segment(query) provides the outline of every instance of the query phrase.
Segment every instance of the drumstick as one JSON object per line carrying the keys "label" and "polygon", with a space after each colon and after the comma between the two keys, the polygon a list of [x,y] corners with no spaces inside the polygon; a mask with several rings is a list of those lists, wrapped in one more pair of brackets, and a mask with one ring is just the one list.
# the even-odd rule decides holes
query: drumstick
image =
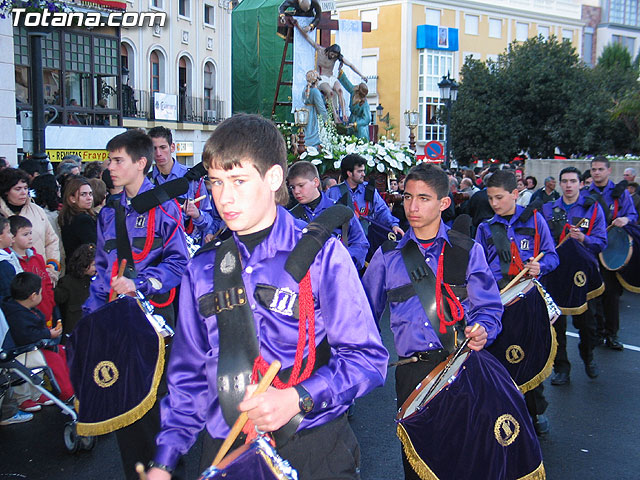
{"label": "drumstick", "polygon": [[[566,235],[558,244],[556,247],[556,249],[558,248],[565,242],[570,238],[571,238],[570,235]],[[575,224],[577,225],[571,225],[571,228],[577,228],[586,218],[587,217],[583,217]]]}
{"label": "drumstick", "polygon": [[183,205],[183,209],[186,211],[189,202],[195,203],[194,204],[206,198],[207,196],[206,194],[192,200],[188,199],[187,199]]}
{"label": "drumstick", "polygon": [[147,480],[147,477],[145,472],[145,468],[142,463],[138,462],[135,466],[135,469],[139,476],[139,480]]}
{"label": "drumstick", "polygon": [[[117,279],[122,277],[124,273],[127,264],[127,260],[123,259],[120,264],[119,269],[117,275]],[[117,296],[116,292],[112,290],[109,300],[110,302],[114,300]]]}
{"label": "drumstick", "polygon": [[[211,465],[216,466],[224,457],[242,430],[248,419],[248,415],[247,412],[242,412],[234,424],[230,432],[224,441]],[[266,391],[275,377],[281,367],[281,363],[277,360],[275,360],[270,366],[266,373],[260,381],[256,389],[249,398],[252,398]]]}
{"label": "drumstick", "polygon": [[[525,267],[522,271],[515,276],[501,291],[500,289],[500,294],[502,294],[518,283],[521,278],[529,271],[529,267]],[[540,252],[534,259],[533,261],[537,261],[541,259],[544,255],[544,252]]]}

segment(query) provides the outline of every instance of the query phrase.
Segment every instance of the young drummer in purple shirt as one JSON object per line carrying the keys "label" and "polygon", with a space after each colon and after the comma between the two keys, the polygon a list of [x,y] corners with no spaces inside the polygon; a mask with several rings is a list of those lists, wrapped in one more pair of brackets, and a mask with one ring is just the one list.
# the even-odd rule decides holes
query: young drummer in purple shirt
{"label": "young drummer in purple shirt", "polygon": [[[528,268],[528,276],[535,277],[545,275],[557,267],[559,260],[547,223],[542,214],[536,211],[527,219],[521,218],[526,208],[516,204],[518,193],[515,173],[505,170],[498,170],[487,180],[487,193],[490,204],[495,213],[494,217],[480,224],[476,233],[476,241],[481,244],[496,282],[502,288],[524,268]],[[544,397],[542,384],[524,394],[527,406],[539,434],[548,433],[548,420],[544,414],[548,404]],[[498,251],[494,243],[491,227],[495,222],[506,226],[506,234],[511,247],[511,261],[508,275],[503,277]],[[538,262],[534,259],[542,251],[544,255]]]}
{"label": "young drummer in purple shirt", "polygon": [[[402,249],[409,242],[416,243],[427,264],[436,276],[436,285],[443,286],[442,268],[444,246],[451,243],[449,229],[441,219],[441,212],[447,209],[450,203],[448,177],[439,167],[423,164],[412,168],[405,180],[404,207],[411,228],[394,248],[390,249],[385,245],[376,251],[363,277],[363,283],[376,318],[379,322],[388,301],[390,308],[390,326],[393,333],[396,351],[401,360],[415,356],[421,361],[399,365],[396,369],[397,406],[401,406],[417,384],[451,352],[445,352],[432,325],[440,327],[445,318],[428,318],[420,300],[415,293],[404,301],[393,300],[390,296],[392,292],[412,285],[403,260]],[[469,238],[471,245],[465,278],[467,297],[461,301],[468,324],[463,333],[471,339],[468,345],[471,349],[480,350],[493,341],[501,330],[500,320],[503,309],[496,283],[486,262],[483,249]],[[403,451],[403,459],[406,479],[419,478],[408,463]],[[472,333],[473,324],[480,324]]]}
{"label": "young drummer in purple shirt", "polygon": [[[312,163],[304,161],[298,161],[289,168],[287,180],[294,197],[299,203],[290,210],[293,216],[307,223],[311,221],[328,208],[336,203],[320,191],[320,181],[318,171]],[[347,235],[347,248],[358,270],[363,269],[365,260],[369,245],[362,227],[354,215],[349,221]],[[343,231],[337,228],[334,234],[338,236],[343,235]]]}
{"label": "young drummer in purple shirt", "polygon": [[[131,130],[112,138],[106,146],[109,152],[108,167],[113,183],[116,187],[124,187],[123,193],[102,209],[98,218],[96,258],[96,278],[91,282],[89,297],[83,306],[83,311],[87,314],[108,302],[111,289],[117,294],[127,294],[138,290],[157,306],[155,313],[162,315],[170,325],[174,326],[172,298],[188,260],[187,246],[181,228],[181,214],[175,202],[170,201],[139,215],[130,204],[129,199],[154,187],[145,175],[149,170],[153,153],[152,139],[140,130]],[[137,478],[134,468],[136,462],[151,460],[154,449],[154,436],[159,430],[159,407],[157,402],[152,409],[135,423],[116,432],[126,478]],[[115,278],[118,270],[118,257],[116,237],[116,209],[121,207],[123,211],[137,277],[127,278],[133,274],[128,271],[120,278]]]}
{"label": "young drummer in purple shirt", "polygon": [[206,428],[201,467],[208,466],[230,430],[223,405],[225,388],[217,383],[223,367],[223,345],[240,351],[256,339],[237,337],[223,342],[220,336],[223,327],[217,320],[224,313],[201,312],[199,308],[214,290],[212,275],[237,270],[238,262],[226,261],[227,254],[216,261],[216,251],[236,247],[247,303],[250,307],[249,321],[255,328],[259,355],[253,367],[260,369],[277,359],[285,370],[294,364],[301,325],[292,313],[285,311],[279,302],[263,302],[257,293],[271,287],[300,301],[300,313],[304,299],[314,298],[310,316],[315,319],[315,343],[305,339],[305,351],[320,350],[323,343],[330,347],[324,364],[316,362],[318,368],[300,383],[288,387],[282,379],[264,393],[240,402],[233,411],[246,411],[256,430],[274,433],[299,413],[306,412],[293,437],[278,447],[279,453],[297,469],[302,479],[333,478],[359,478],[359,446],[344,414],[353,401],[384,382],[388,358],[348,251],[337,238],[330,237],[319,251],[302,282],[298,284],[284,267],[290,253],[303,235],[294,218],[275,202],[286,202],[288,197],[284,183],[286,172],[286,145],[275,125],[260,116],[239,114],[223,122],[213,133],[205,145],[203,159],[212,183],[212,193],[215,204],[234,236],[223,243],[215,242],[204,248],[193,258],[184,275],[181,291],[179,320],[168,371],[169,395],[162,401],[162,430],[157,439],[157,452],[148,474],[149,480],[170,479],[170,471],[193,444],[202,428]]}

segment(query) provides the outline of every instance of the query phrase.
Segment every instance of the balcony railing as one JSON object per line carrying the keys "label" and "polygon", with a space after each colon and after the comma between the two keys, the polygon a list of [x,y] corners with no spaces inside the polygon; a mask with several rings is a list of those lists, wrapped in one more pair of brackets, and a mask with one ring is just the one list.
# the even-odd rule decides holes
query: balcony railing
{"label": "balcony railing", "polygon": [[[224,120],[224,101],[216,98],[212,99],[207,99],[186,95],[178,95],[177,116],[177,121],[208,124],[216,124]],[[155,120],[155,115],[153,97],[153,93],[146,91],[123,88],[123,116],[126,118],[138,118],[150,120]]]}
{"label": "balcony railing", "polygon": [[378,77],[377,75],[375,76],[367,76],[367,85],[369,90],[368,95],[369,96],[373,96],[377,95],[377,85]]}

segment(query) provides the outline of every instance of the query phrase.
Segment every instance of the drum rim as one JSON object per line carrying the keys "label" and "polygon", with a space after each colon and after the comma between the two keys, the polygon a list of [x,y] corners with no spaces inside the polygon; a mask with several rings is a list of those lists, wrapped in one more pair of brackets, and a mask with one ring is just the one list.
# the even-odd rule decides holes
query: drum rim
{"label": "drum rim", "polygon": [[622,269],[627,265],[630,260],[633,253],[633,239],[629,233],[625,231],[622,227],[613,227],[620,230],[626,234],[628,242],[629,247],[627,252],[627,256],[621,266],[616,268],[609,268],[608,264],[604,260],[603,254],[606,249],[598,253],[598,257],[602,266],[606,269],[610,271],[618,271]]}
{"label": "drum rim", "polygon": [[[456,352],[453,352],[444,360],[439,364],[419,383],[420,387],[419,388],[415,388],[402,405],[399,410],[396,416],[396,420],[399,421],[407,419],[418,413],[417,411],[404,418],[404,414],[408,408],[418,395],[429,385],[430,381],[437,377],[444,369],[449,361],[455,356]],[[441,387],[425,405],[435,398],[446,386],[446,384]],[[461,354],[461,356],[465,356],[465,362],[472,350],[467,348],[466,351]]]}
{"label": "drum rim", "polygon": [[512,287],[508,290],[500,295],[502,300],[502,296],[510,290],[524,283],[528,283],[528,286],[525,288],[517,295],[508,302],[507,303],[503,303],[503,307],[506,307],[512,305],[517,302],[520,294],[525,294],[527,293],[536,286],[533,278],[529,279],[525,279],[519,282]]}

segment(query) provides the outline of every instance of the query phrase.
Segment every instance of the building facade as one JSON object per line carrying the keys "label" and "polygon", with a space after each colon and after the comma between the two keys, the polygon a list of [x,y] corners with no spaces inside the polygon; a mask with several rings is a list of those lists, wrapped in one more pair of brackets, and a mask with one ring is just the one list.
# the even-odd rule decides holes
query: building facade
{"label": "building facade", "polygon": [[377,95],[371,98],[372,111],[381,103],[388,114],[399,140],[408,140],[409,130],[404,123],[404,111],[418,110],[420,120],[416,133],[419,155],[427,142],[434,140],[445,141],[445,127],[437,123],[435,114],[441,103],[438,85],[444,75],[459,81],[459,72],[467,56],[482,60],[494,60],[514,41],[522,41],[538,35],[548,38],[552,36],[569,41],[581,55],[583,25],[581,4],[569,0],[526,0],[468,1],[462,0],[446,1],[397,0],[385,1],[339,0],[337,4],[339,18],[364,20],[372,22],[372,32],[363,35],[363,67],[367,56],[367,75],[377,75]]}

